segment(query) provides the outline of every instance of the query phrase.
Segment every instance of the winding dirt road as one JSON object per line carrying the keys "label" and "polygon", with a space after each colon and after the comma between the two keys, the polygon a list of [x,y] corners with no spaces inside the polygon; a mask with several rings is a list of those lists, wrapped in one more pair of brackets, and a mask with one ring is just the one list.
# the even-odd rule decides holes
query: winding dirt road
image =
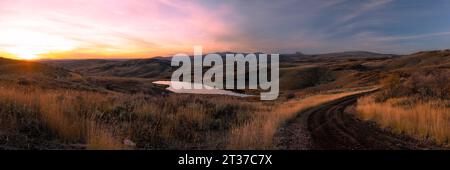
{"label": "winding dirt road", "polygon": [[283,149],[301,150],[310,149],[320,150],[325,149],[353,150],[354,149],[360,150],[375,149],[436,149],[436,147],[419,141],[407,136],[394,134],[380,128],[374,123],[359,120],[354,115],[355,111],[354,106],[359,96],[364,94],[360,94],[342,98],[325,104],[318,107],[312,108],[301,113],[295,118],[287,123],[284,127],[280,128],[275,137],[274,141],[278,148]]}

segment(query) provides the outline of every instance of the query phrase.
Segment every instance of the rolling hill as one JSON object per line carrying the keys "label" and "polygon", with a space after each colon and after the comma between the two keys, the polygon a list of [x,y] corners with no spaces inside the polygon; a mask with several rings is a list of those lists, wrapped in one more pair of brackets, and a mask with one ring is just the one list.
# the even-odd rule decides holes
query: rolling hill
{"label": "rolling hill", "polygon": [[172,69],[170,65],[170,60],[158,59],[136,59],[132,60],[72,60],[66,61],[62,60],[56,61],[45,61],[45,63],[48,63],[80,73],[84,75],[93,76],[102,76],[125,77],[145,78],[158,79],[165,79],[170,78],[170,74]]}
{"label": "rolling hill", "polygon": [[[153,85],[151,81],[146,79],[113,77],[105,76],[100,77],[98,76],[89,76],[58,66],[44,62],[40,62],[24,61],[0,58],[0,85],[7,85],[12,86],[16,85],[31,86],[48,89],[67,89],[91,91],[101,92],[106,93],[110,92],[129,93],[136,93],[157,94],[166,93],[166,91],[161,87]],[[80,62],[78,68],[87,64],[98,65],[104,63],[102,60]]]}
{"label": "rolling hill", "polygon": [[[397,57],[396,55],[365,52],[344,52],[340,53],[335,53],[312,55],[307,55],[299,53],[291,54],[284,54],[280,55],[280,84],[282,90],[294,90],[313,89],[314,91],[328,89],[332,89],[338,87],[351,87],[369,85],[375,84],[378,79],[377,75],[369,71],[376,68],[376,66],[371,66],[370,63],[379,63]],[[74,60],[46,61],[45,63],[64,68],[87,76],[108,77],[137,78],[148,79],[153,80],[170,79],[171,73],[174,69],[170,65],[171,57],[160,58],[126,60]],[[219,53],[225,58],[225,52]]]}

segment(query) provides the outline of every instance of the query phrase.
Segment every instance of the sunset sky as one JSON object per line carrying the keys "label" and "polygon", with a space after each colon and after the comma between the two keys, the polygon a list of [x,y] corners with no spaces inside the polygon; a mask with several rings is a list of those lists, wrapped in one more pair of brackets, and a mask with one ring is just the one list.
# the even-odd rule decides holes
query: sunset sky
{"label": "sunset sky", "polygon": [[407,53],[415,51],[450,48],[450,0],[427,1],[423,0],[367,0],[363,1],[345,0],[289,0],[277,1],[261,0],[201,1],[139,0],[0,0],[0,56],[25,59],[41,59],[54,58],[63,59],[86,58],[145,58],[157,56],[170,56],[179,52],[192,53],[193,45],[202,45],[205,52],[226,51],[281,53],[290,53],[298,51],[306,53],[321,53],[354,50],[363,50],[386,53]]}

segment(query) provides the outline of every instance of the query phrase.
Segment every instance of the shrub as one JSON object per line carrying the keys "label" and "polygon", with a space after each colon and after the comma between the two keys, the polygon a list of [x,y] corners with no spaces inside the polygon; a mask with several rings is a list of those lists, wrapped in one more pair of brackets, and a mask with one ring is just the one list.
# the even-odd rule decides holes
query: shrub
{"label": "shrub", "polygon": [[380,91],[376,97],[376,102],[381,102],[385,101],[390,98],[401,97],[414,97],[420,99],[426,100],[433,99],[450,99],[450,74],[446,72],[440,71],[418,71],[410,74],[410,75],[403,78],[396,74],[391,74],[386,77],[381,83],[384,87],[384,89]]}

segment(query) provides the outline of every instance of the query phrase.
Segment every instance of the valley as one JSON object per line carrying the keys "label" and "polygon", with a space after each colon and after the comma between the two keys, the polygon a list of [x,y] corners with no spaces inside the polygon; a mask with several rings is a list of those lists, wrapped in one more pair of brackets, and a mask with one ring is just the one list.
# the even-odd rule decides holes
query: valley
{"label": "valley", "polygon": [[[159,80],[168,81],[176,68],[170,66],[170,58],[161,58],[118,60],[59,60],[25,61],[6,59],[0,59],[0,148],[5,149],[426,149],[447,148],[449,143],[449,96],[450,50],[420,52],[406,55],[381,54],[366,52],[348,52],[310,55],[299,53],[280,55],[280,97],[273,101],[260,101],[257,96],[242,97],[208,94],[184,94],[171,92],[166,86],[152,83]],[[370,106],[415,109],[415,105],[425,101],[434,101],[430,108],[417,114],[423,114],[432,109],[436,109],[433,117],[408,115],[414,112],[402,112],[402,121],[391,116],[393,109],[373,112],[364,108],[373,102]],[[260,94],[253,90],[228,89],[246,95]]]}

